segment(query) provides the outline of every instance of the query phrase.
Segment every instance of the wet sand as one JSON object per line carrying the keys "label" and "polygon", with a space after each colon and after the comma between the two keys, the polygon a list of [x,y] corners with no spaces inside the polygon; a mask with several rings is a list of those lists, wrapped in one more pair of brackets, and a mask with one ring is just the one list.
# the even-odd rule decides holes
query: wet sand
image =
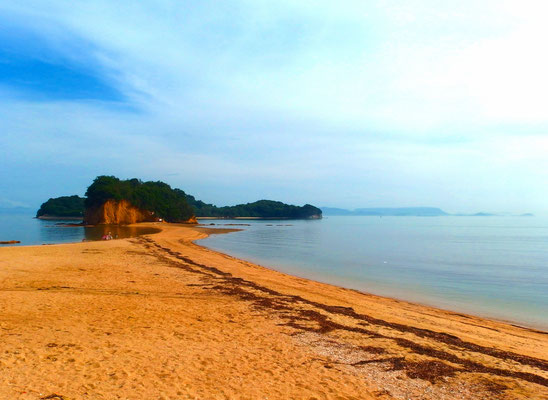
{"label": "wet sand", "polygon": [[441,399],[548,399],[548,334],[495,321],[371,295],[287,275],[207,249],[192,242],[212,232],[232,231],[187,226],[146,224],[164,229],[158,234],[112,241],[42,246],[0,248],[0,399]]}

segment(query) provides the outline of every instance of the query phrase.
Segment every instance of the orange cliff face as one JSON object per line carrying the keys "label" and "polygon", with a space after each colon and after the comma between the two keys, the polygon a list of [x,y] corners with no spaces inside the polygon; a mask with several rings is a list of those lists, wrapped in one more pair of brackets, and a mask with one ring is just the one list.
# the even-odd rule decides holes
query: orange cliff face
{"label": "orange cliff face", "polygon": [[130,224],[140,222],[153,222],[158,220],[154,213],[149,211],[140,209],[134,206],[129,202],[125,200],[118,201],[112,200],[108,200],[98,208],[86,209],[84,219],[87,224],[95,225],[98,224]]}
{"label": "orange cliff face", "polygon": [[[116,200],[107,200],[104,204],[97,208],[86,209],[84,217],[85,223],[90,225],[105,224],[123,225],[141,222],[157,222],[161,220],[154,212],[142,209],[136,207],[126,200],[114,201]],[[198,223],[195,216],[193,216],[187,221],[179,221],[185,223],[194,224]]]}
{"label": "orange cliff face", "polygon": [[192,224],[198,224],[198,222],[196,216],[193,216],[188,220],[183,223]]}

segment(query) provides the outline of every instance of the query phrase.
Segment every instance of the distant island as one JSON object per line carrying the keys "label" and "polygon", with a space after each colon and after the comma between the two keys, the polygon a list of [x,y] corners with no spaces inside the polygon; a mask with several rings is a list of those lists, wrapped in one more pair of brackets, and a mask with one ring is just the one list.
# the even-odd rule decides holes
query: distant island
{"label": "distant island", "polygon": [[72,219],[77,218],[83,218],[85,208],[84,203],[85,199],[76,195],[71,196],[64,196],[56,198],[51,198],[42,204],[37,212],[36,217],[44,219],[53,218],[68,218]]}
{"label": "distant island", "polygon": [[87,224],[126,224],[138,222],[155,221],[197,223],[196,218],[227,218],[292,219],[318,219],[322,217],[322,210],[309,204],[302,206],[289,205],[278,201],[264,200],[233,206],[220,207],[197,200],[180,189],[174,189],[164,182],[144,182],[138,179],[121,180],[113,176],[98,176],[88,188],[84,198],[75,195],[51,198],[42,204],[36,215],[37,218],[46,219],[81,218]]}
{"label": "distant island", "polygon": [[329,207],[321,207],[324,216],[330,216],[410,216],[419,216],[423,217],[432,216],[467,216],[478,217],[501,216],[518,216],[522,217],[531,216],[535,214],[527,213],[515,215],[507,213],[500,213],[502,214],[484,212],[480,212],[469,214],[462,213],[454,214],[448,213],[439,208],[431,207],[414,207],[392,208],[361,208],[353,210]]}
{"label": "distant island", "polygon": [[220,207],[197,200],[192,195],[187,195],[186,199],[195,211],[195,215],[199,218],[207,217],[212,218],[241,218],[245,217],[252,218],[275,219],[318,219],[322,217],[322,210],[309,204],[302,206],[289,205],[278,201],[266,200],[260,200],[255,202],[230,206]]}
{"label": "distant island", "polygon": [[414,207],[392,208],[361,208],[353,210],[349,210],[337,208],[322,207],[323,215],[334,216],[345,216],[343,215],[352,216],[445,216],[449,214],[439,208],[429,207]]}

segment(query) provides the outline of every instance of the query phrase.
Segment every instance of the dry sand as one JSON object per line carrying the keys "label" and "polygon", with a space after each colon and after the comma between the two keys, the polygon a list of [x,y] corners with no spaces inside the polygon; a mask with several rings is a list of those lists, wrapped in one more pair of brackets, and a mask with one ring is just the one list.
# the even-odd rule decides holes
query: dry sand
{"label": "dry sand", "polygon": [[194,240],[207,236],[209,229],[164,224],[162,233],[132,239],[60,245],[0,248],[0,399],[387,399],[548,399],[548,335],[544,332],[361,293],[279,273],[193,244]]}

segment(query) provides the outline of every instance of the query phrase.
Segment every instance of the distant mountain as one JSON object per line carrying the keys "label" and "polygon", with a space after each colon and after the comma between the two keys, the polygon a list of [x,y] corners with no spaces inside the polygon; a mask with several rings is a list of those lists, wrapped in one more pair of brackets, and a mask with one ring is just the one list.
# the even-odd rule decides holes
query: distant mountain
{"label": "distant mountain", "polygon": [[477,213],[469,215],[472,216],[478,216],[482,217],[489,216],[495,216],[498,214],[483,212],[479,212]]}
{"label": "distant mountain", "polygon": [[515,214],[507,212],[494,213],[486,212],[478,212],[476,213],[462,213],[450,214],[453,216],[479,217],[490,217],[494,216],[499,217],[531,217],[535,215],[531,213]]}
{"label": "distant mountain", "polygon": [[516,214],[508,213],[491,213],[487,212],[467,213],[462,213],[450,214],[439,208],[431,207],[414,207],[392,208],[361,208],[352,210],[330,207],[321,207],[324,216],[456,216],[477,217],[500,216],[509,216],[531,217],[535,215],[531,213]]}
{"label": "distant mountain", "polygon": [[322,207],[323,215],[328,216],[341,216],[345,215],[350,216],[443,216],[450,215],[439,208],[431,207],[414,207],[392,208],[361,208],[353,210],[349,210],[337,208]]}

